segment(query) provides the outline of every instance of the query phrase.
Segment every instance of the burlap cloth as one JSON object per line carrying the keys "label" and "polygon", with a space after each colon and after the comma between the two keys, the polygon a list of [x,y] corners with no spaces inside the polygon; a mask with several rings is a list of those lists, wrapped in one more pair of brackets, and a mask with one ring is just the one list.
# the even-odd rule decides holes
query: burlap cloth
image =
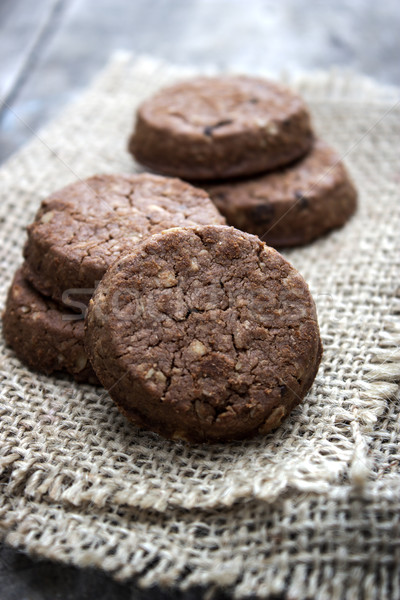
{"label": "burlap cloth", "polygon": [[[1,474],[0,527],[7,542],[28,552],[82,566],[95,564],[121,580],[136,575],[142,585],[167,584],[185,588],[193,584],[228,587],[238,599],[254,593],[261,597],[286,591],[288,598],[400,598],[400,474],[398,381],[400,377],[399,277],[400,273],[399,108],[397,91],[346,73],[317,74],[291,80],[310,104],[316,130],[342,153],[361,195],[357,216],[344,228],[307,247],[285,253],[306,278],[316,301],[325,351],[319,374],[306,400],[275,433],[248,442],[196,447],[166,441],[128,425],[103,390],[29,372],[1,342]],[[83,97],[1,168],[1,303],[21,255],[25,227],[45,195],[71,181],[99,172],[131,172],[137,169],[125,149],[136,105],[157,88],[191,72],[147,58],[116,57]]]}

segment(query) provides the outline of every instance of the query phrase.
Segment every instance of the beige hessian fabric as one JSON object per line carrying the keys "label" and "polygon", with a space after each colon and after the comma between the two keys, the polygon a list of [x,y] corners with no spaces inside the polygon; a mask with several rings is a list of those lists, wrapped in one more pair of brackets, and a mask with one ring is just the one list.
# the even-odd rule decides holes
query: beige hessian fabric
{"label": "beige hessian fabric", "polygon": [[[400,499],[398,393],[400,374],[399,284],[400,280],[399,108],[397,91],[347,73],[314,74],[291,80],[310,104],[316,131],[340,151],[360,192],[360,207],[348,226],[305,248],[295,249],[285,254],[306,278],[316,301],[325,351],[318,377],[305,401],[275,433],[246,442],[212,446],[186,446],[134,428],[118,412],[103,390],[29,372],[1,342],[0,458],[1,472],[0,527],[7,542],[35,554],[81,565],[97,565],[121,579],[137,574],[143,584],[206,584],[230,586],[239,599],[253,592],[263,596],[289,589],[291,598],[354,598],[351,590],[364,589],[366,598],[400,597],[398,569],[400,563],[399,530]],[[113,61],[85,95],[1,168],[1,237],[0,276],[2,305],[15,268],[20,264],[25,230],[44,196],[69,182],[100,172],[131,172],[138,170],[125,148],[137,104],[160,86],[189,75],[190,71],[146,58],[119,57]]]}

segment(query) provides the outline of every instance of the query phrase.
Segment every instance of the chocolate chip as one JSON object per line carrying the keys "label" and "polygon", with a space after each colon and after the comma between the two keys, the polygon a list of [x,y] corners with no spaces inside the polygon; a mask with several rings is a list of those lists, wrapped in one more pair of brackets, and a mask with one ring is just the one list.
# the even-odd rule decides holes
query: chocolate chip
{"label": "chocolate chip", "polygon": [[260,101],[256,98],[252,98],[248,100],[250,101],[249,102],[253,104],[256,104]]}
{"label": "chocolate chip", "polygon": [[222,120],[224,121],[220,121],[214,125],[206,126],[203,131],[206,136],[212,136],[213,131],[218,128],[231,124],[234,121],[230,120]]}
{"label": "chocolate chip", "polygon": [[295,191],[295,197],[298,201],[299,206],[301,210],[308,208],[309,204],[309,201],[307,197],[305,197],[301,191]]}
{"label": "chocolate chip", "polygon": [[287,390],[287,386],[285,384],[281,384],[280,386],[279,384],[280,394],[282,398],[284,394],[285,394]]}
{"label": "chocolate chip", "polygon": [[213,199],[218,201],[225,201],[226,199],[226,193],[224,192],[219,191],[215,193],[212,196]]}
{"label": "chocolate chip", "polygon": [[274,206],[265,202],[264,204],[260,204],[255,206],[251,209],[252,218],[256,220],[260,221],[264,223],[270,222],[274,216],[275,210]]}

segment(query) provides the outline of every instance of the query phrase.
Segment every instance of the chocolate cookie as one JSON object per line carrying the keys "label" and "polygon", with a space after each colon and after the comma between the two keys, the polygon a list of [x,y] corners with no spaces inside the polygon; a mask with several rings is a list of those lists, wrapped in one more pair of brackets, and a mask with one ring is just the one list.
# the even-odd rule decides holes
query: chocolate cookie
{"label": "chocolate cookie", "polygon": [[90,303],[87,320],[85,343],[93,366],[99,378],[123,413],[135,423],[167,437],[192,441],[213,441],[245,438],[274,429],[308,391],[317,373],[322,351],[314,303],[306,283],[291,265],[276,251],[266,246],[256,237],[225,226],[204,226],[191,228],[174,228],[149,238],[115,263],[106,273]]}
{"label": "chocolate cookie", "polygon": [[302,99],[283,86],[260,78],[241,76],[227,76],[216,78],[200,77],[165,88],[142,104],[138,109],[135,130],[129,142],[129,150],[139,162],[158,172],[194,180],[217,179],[255,174],[284,165],[305,154],[312,145],[312,133],[309,113]]}
{"label": "chocolate cookie", "polygon": [[146,174],[136,175],[98,175],[71,185],[53,194],[43,202],[33,224],[28,227],[28,238],[24,251],[27,266],[23,273],[40,292],[65,303],[75,309],[81,309],[81,304],[87,305],[95,286],[107,269],[122,253],[130,250],[143,238],[173,226],[183,226],[195,224],[220,224],[225,222],[205,192],[179,180]]}
{"label": "chocolate cookie", "polygon": [[8,345],[13,349],[20,360],[35,370],[49,374],[60,371],[69,373],[78,381],[82,382],[99,383],[88,360],[83,341],[84,333],[84,321],[76,314],[62,309],[51,300],[42,296],[24,279],[21,268],[16,273],[9,290],[5,310],[3,314],[3,334]]}
{"label": "chocolate cookie", "polygon": [[309,154],[298,162],[282,170],[264,175],[257,178],[212,185],[206,188],[212,199],[229,224],[246,231],[258,235],[268,244],[275,247],[293,246],[305,244],[333,229],[342,226],[355,212],[357,200],[357,192],[344,166],[336,152],[319,139]]}

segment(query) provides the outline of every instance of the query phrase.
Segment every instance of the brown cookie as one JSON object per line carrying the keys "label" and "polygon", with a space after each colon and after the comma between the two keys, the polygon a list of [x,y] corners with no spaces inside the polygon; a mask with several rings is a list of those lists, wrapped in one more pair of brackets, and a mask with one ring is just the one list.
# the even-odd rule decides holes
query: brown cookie
{"label": "brown cookie", "polygon": [[135,130],[129,142],[129,150],[139,162],[156,171],[193,180],[217,179],[255,174],[284,165],[305,154],[312,145],[312,133],[309,113],[302,99],[284,86],[259,78],[244,76],[226,76],[217,78],[200,77],[173,85],[162,90],[142,104],[138,109]]}
{"label": "brown cookie", "polygon": [[149,238],[114,264],[105,275],[90,303],[87,320],[85,343],[93,366],[99,378],[123,413],[135,423],[167,437],[192,441],[214,441],[245,438],[274,429],[308,391],[317,373],[322,351],[314,303],[304,280],[278,252],[266,246],[256,237],[226,226],[205,226],[190,228],[174,228]]}
{"label": "brown cookie", "polygon": [[338,154],[323,141],[317,140],[311,152],[304,158],[287,168],[256,178],[211,185],[206,188],[212,199],[229,224],[248,232],[259,235],[267,244],[276,247],[293,246],[305,244],[335,228],[342,226],[355,212],[357,201],[357,192]]}
{"label": "brown cookie", "polygon": [[98,384],[98,380],[94,373],[88,360],[83,341],[84,333],[84,320],[75,313],[61,309],[56,303],[40,294],[24,279],[21,268],[16,273],[9,290],[5,310],[3,314],[3,334],[8,345],[13,349],[20,360],[35,370],[49,374],[56,372],[66,372],[73,376],[77,381]]}
{"label": "brown cookie", "polygon": [[136,175],[99,175],[72,184],[53,194],[43,202],[32,225],[28,226],[28,238],[24,251],[27,266],[23,273],[40,292],[65,303],[74,309],[81,309],[81,304],[87,305],[95,286],[107,269],[122,253],[130,250],[143,238],[173,226],[185,226],[195,224],[220,224],[225,222],[205,192],[179,180],[146,174]]}

